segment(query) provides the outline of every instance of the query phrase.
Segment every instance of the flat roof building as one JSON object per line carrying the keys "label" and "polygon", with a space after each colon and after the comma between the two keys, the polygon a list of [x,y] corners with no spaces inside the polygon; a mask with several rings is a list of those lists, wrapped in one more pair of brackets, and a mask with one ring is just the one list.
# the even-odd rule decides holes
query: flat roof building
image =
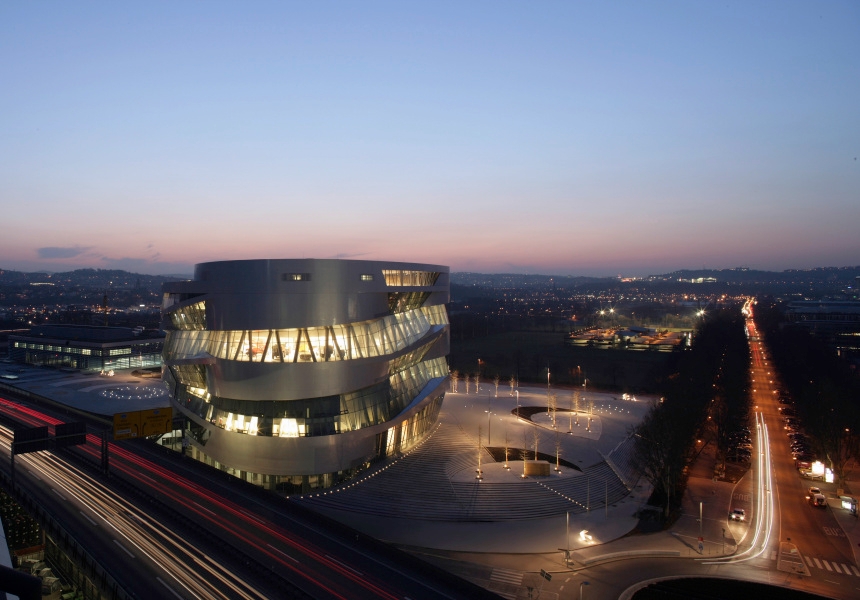
{"label": "flat roof building", "polygon": [[26,364],[94,371],[157,367],[161,365],[161,357],[164,341],[164,333],[139,328],[53,324],[34,326],[28,333],[9,335],[9,358],[13,361]]}
{"label": "flat roof building", "polygon": [[187,418],[184,444],[189,455],[262,487],[290,493],[331,486],[363,470],[374,460],[402,452],[418,443],[436,422],[448,377],[449,325],[445,304],[449,301],[449,268],[437,265],[325,259],[283,259],[211,262],[196,265],[193,281],[164,284],[163,327],[166,331],[163,374],[176,410]]}
{"label": "flat roof building", "polygon": [[790,302],[787,308],[786,315],[788,321],[806,328],[835,348],[838,354],[854,362],[860,361],[860,301],[817,300],[815,301],[796,301]]}

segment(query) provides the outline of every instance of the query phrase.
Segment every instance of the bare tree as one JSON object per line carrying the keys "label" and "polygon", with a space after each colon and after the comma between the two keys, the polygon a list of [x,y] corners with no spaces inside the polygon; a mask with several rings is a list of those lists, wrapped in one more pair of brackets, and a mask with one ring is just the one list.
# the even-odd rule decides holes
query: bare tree
{"label": "bare tree", "polygon": [[551,393],[549,397],[549,407],[553,428],[555,429],[557,426],[556,420],[557,416],[557,394]]}
{"label": "bare tree", "polygon": [[474,375],[474,379],[476,391],[476,394],[480,392],[479,382],[480,384],[480,374],[476,372]]}
{"label": "bare tree", "polygon": [[556,431],[555,445],[556,455],[556,466],[555,471],[560,473],[560,457],[562,445],[558,435],[558,431]]}
{"label": "bare tree", "polygon": [[480,425],[478,428],[477,459],[477,467],[476,471],[477,475],[477,479],[481,479],[482,471],[481,465],[482,453],[482,429]]}
{"label": "bare tree", "polygon": [[522,477],[525,478],[526,476],[526,463],[529,458],[529,452],[527,440],[527,431],[525,428],[523,431],[523,446],[521,452],[522,459],[523,463],[523,472]]}
{"label": "bare tree", "polygon": [[471,380],[470,375],[466,374],[464,375],[465,393],[468,394],[469,392],[469,388],[470,382]]}
{"label": "bare tree", "polygon": [[510,395],[513,396],[514,394],[514,389],[516,385],[516,380],[514,376],[511,376],[509,382],[510,388],[511,390]]}
{"label": "bare tree", "polygon": [[578,417],[578,413],[580,409],[580,393],[578,390],[573,393],[572,399],[574,414],[576,418],[576,424],[579,425]]}
{"label": "bare tree", "polygon": [[593,416],[594,406],[595,403],[593,399],[589,399],[588,402],[589,415],[588,416],[588,423],[587,430],[590,431],[590,427]]}
{"label": "bare tree", "polygon": [[632,459],[635,465],[652,485],[656,492],[665,497],[664,517],[668,517],[673,495],[682,477],[686,456],[686,451],[689,440],[689,430],[685,425],[686,416],[679,410],[667,410],[663,404],[654,404],[633,432],[636,437],[635,450]]}
{"label": "bare tree", "polygon": [[509,469],[508,461],[509,441],[509,436],[506,427],[505,429],[504,435],[505,451],[505,459],[504,468]]}
{"label": "bare tree", "polygon": [[534,460],[538,460],[539,451],[540,433],[539,429],[535,426],[533,429],[533,440],[534,446],[535,456]]}
{"label": "bare tree", "polygon": [[498,397],[498,390],[500,382],[500,377],[497,373],[494,377],[493,381],[495,388],[495,397]]}
{"label": "bare tree", "polygon": [[459,371],[455,370],[452,371],[450,376],[451,378],[452,392],[456,393],[458,390],[458,384],[460,377]]}

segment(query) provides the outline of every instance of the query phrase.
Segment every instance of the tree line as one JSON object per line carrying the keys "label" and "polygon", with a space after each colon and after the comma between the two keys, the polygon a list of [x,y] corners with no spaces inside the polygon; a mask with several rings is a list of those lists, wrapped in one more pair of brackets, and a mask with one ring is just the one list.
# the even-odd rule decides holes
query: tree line
{"label": "tree line", "polygon": [[634,461],[637,467],[652,485],[653,491],[650,503],[663,506],[664,519],[668,517],[673,508],[678,506],[686,483],[685,468],[703,447],[695,441],[707,438],[717,443],[719,459],[724,461],[728,433],[749,421],[749,346],[744,329],[744,319],[738,306],[714,313],[701,323],[695,332],[692,348],[680,357],[677,371],[664,381],[661,398],[654,403],[640,424],[630,431],[635,437]]}

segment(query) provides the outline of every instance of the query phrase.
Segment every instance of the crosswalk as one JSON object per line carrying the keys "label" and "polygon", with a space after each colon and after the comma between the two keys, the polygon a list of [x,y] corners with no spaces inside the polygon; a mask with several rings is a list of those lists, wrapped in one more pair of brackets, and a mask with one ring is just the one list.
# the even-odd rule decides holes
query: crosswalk
{"label": "crosswalk", "polygon": [[[828,572],[860,577],[860,571],[856,566],[843,563],[838,563],[835,561],[828,561],[824,559],[819,559],[814,557],[804,556],[804,560],[809,568],[814,568]],[[777,551],[772,549],[770,557],[771,560],[777,560]]]}
{"label": "crosswalk", "polygon": [[[507,600],[516,600],[518,588],[522,585],[523,573],[524,572],[499,568],[493,568],[490,577],[491,584],[488,588]],[[515,586],[513,589],[509,586]]]}

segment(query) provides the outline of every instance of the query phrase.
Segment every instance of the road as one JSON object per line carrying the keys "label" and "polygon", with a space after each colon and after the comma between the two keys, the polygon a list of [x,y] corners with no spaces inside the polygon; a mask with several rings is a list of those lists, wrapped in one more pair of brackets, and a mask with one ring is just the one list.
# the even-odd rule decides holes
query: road
{"label": "road", "polygon": [[[46,451],[16,456],[16,483],[68,530],[74,532],[75,539],[91,553],[113,576],[122,587],[133,591],[137,598],[161,597],[264,600],[268,595],[258,590],[255,583],[236,574],[239,565],[221,563],[214,560],[201,548],[186,540],[179,540],[175,534],[158,522],[152,514],[123,498],[120,490]],[[12,431],[2,426],[0,430],[0,448],[7,453],[11,451]],[[4,471],[11,466],[6,461]]]}
{"label": "road", "polygon": [[[200,464],[172,453],[161,453],[149,443],[109,443],[111,476],[134,488],[138,504],[152,498],[191,536],[209,540],[211,544],[228,548],[244,560],[250,560],[269,579],[282,582],[284,589],[298,589],[313,598],[409,598],[414,599],[496,597],[491,594],[372,540],[360,537],[340,526],[331,527],[319,516],[299,510],[275,496],[213,470],[204,473]],[[61,421],[38,410],[19,403],[3,400],[0,409],[7,417],[29,425],[46,423],[52,426]],[[100,439],[90,433],[86,444],[72,450],[95,465],[100,464]],[[176,525],[153,521],[153,525],[167,531]],[[179,590],[182,597],[206,597]],[[205,578],[209,575],[198,570],[198,577]]]}

